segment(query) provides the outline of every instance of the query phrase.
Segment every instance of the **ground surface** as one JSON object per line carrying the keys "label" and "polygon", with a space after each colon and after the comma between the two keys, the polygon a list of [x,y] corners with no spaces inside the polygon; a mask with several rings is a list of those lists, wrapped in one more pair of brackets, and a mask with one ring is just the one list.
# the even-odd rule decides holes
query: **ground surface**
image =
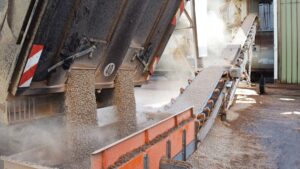
{"label": "ground surface", "polygon": [[229,112],[226,122],[217,121],[204,142],[200,144],[200,147],[189,160],[193,164],[195,168],[203,169],[234,168],[258,168],[265,169],[263,168],[300,169],[300,146],[299,142],[300,138],[300,90],[291,90],[272,88],[267,88],[267,94],[262,96],[257,95],[255,88],[251,89],[239,89],[237,92],[237,98],[235,104]]}

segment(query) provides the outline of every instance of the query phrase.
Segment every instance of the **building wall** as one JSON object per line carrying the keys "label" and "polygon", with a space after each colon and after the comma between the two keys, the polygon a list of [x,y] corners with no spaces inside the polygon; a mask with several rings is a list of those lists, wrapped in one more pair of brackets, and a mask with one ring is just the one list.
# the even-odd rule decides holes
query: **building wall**
{"label": "building wall", "polygon": [[281,83],[296,84],[300,84],[300,0],[279,0],[278,3],[278,32],[279,56],[278,60],[279,66],[279,80]]}

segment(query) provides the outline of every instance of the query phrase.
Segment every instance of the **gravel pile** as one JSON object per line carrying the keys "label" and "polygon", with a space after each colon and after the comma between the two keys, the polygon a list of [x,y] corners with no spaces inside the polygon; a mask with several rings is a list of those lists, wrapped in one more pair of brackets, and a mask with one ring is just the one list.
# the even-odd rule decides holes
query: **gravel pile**
{"label": "gravel pile", "polygon": [[120,137],[125,137],[131,134],[137,130],[136,106],[134,94],[134,85],[133,81],[134,77],[134,72],[135,71],[131,70],[120,69],[115,80],[115,84],[114,95],[113,101],[116,108],[117,113],[119,121],[118,128],[118,132]]}
{"label": "gravel pile", "polygon": [[69,147],[70,154],[70,158],[71,162],[79,162],[76,165],[71,167],[75,169],[89,168],[89,161],[90,153],[95,150],[95,146],[94,139],[90,133],[97,125],[96,114],[96,106],[95,89],[94,82],[95,84],[94,70],[72,70],[69,77],[65,94],[65,102],[66,122],[67,132],[68,134],[67,143]]}
{"label": "gravel pile", "polygon": [[205,140],[199,145],[198,150],[187,160],[192,164],[195,169],[216,169],[233,168],[246,169],[255,168],[264,169],[268,169],[266,162],[266,155],[263,151],[261,146],[257,142],[255,138],[251,136],[232,129],[230,126],[227,126],[218,119],[217,119],[214,126]]}

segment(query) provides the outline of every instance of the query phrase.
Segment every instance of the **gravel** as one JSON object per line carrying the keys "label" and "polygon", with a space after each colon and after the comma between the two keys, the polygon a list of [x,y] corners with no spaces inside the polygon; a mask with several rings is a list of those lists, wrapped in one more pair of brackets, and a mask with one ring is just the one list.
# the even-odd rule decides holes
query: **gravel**
{"label": "gravel", "polygon": [[65,101],[66,123],[68,136],[67,143],[69,147],[70,153],[70,161],[78,163],[75,165],[71,167],[75,169],[89,168],[89,161],[90,153],[95,150],[95,146],[94,139],[90,133],[93,128],[97,125],[96,112],[95,83],[94,70],[72,70],[70,73],[65,94]]}
{"label": "gravel", "polygon": [[9,84],[13,72],[12,71],[14,67],[16,57],[18,50],[15,49],[19,49],[15,46],[14,36],[13,38],[10,29],[7,24],[4,24],[2,31],[0,29],[0,44],[1,48],[0,53],[0,85],[0,120],[3,122],[7,122],[7,116],[5,112],[5,108],[6,100],[8,93]]}
{"label": "gravel", "polygon": [[214,126],[207,137],[203,142],[198,145],[198,150],[187,160],[192,164],[195,169],[214,169],[235,168],[244,169],[257,168],[262,169],[269,168],[266,165],[266,155],[263,151],[261,146],[257,143],[255,138],[245,134],[237,132],[236,130],[231,129],[231,127],[217,119]]}
{"label": "gravel", "polygon": [[116,77],[115,82],[114,96],[113,101],[116,108],[117,113],[119,121],[118,124],[118,131],[120,138],[125,137],[131,134],[137,130],[136,104],[134,93],[134,82],[133,84],[134,76],[134,70],[126,69],[119,69]]}
{"label": "gravel", "polygon": [[7,10],[8,2],[7,0],[1,0],[0,3],[0,29],[1,27],[3,22],[5,18]]}

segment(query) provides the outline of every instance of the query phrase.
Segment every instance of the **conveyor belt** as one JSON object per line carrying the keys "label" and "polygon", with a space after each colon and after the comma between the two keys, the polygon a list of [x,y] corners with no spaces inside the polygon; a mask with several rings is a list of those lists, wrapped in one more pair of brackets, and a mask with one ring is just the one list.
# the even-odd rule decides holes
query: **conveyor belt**
{"label": "conveyor belt", "polygon": [[207,103],[216,87],[223,73],[226,69],[225,67],[211,67],[203,69],[193,81],[185,90],[183,94],[181,94],[167,111],[168,112],[174,114],[178,113],[178,112],[186,109],[189,107],[194,107],[194,114],[198,114],[202,112]]}

